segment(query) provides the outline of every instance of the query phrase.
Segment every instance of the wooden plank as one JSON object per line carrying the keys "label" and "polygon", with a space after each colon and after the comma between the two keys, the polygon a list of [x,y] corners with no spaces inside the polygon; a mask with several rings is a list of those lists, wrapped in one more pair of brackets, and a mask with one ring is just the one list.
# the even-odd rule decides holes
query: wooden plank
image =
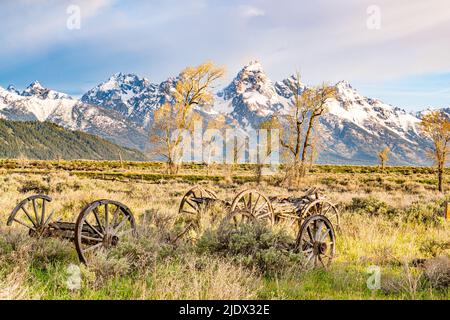
{"label": "wooden plank", "polygon": [[450,221],[450,202],[447,202],[445,208],[445,220]]}

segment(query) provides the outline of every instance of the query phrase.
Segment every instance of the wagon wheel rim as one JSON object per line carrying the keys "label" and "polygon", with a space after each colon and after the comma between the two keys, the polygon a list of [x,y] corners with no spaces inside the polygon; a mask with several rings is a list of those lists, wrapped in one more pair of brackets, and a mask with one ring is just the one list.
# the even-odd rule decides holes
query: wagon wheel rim
{"label": "wagon wheel rim", "polygon": [[255,219],[260,220],[268,220],[271,225],[275,224],[274,223],[274,213],[272,205],[269,199],[262,193],[256,190],[252,189],[248,189],[243,191],[236,196],[232,203],[230,212],[241,211],[246,211],[252,215]]}
{"label": "wagon wheel rim", "polygon": [[137,233],[135,220],[130,210],[122,203],[111,200],[98,200],[86,206],[79,215],[75,227],[75,244],[79,259],[82,263],[87,264],[89,256],[100,250],[107,250],[116,246],[125,238],[129,236],[135,237]]}
{"label": "wagon wheel rim", "polygon": [[305,270],[309,270],[317,268],[322,268],[326,269],[331,265],[335,252],[336,239],[334,229],[332,224],[327,217],[320,215],[314,215],[307,218],[303,224],[298,235],[296,246],[298,252],[302,253],[305,260],[303,261],[302,266]]}
{"label": "wagon wheel rim", "polygon": [[[199,223],[202,217],[208,209],[212,202],[218,199],[217,195],[211,190],[203,188],[200,186],[195,186],[188,191],[183,197],[179,207],[179,214],[185,217],[186,226],[176,238],[177,239],[188,233],[192,229],[199,229],[200,227]],[[198,199],[205,199],[205,203],[201,203]]]}
{"label": "wagon wheel rim", "polygon": [[326,200],[316,200],[309,204],[305,209],[303,216],[306,218],[313,215],[322,215],[328,218],[328,219],[332,224],[335,230],[339,232],[340,230],[340,216],[339,211],[335,205],[330,202]]}
{"label": "wagon wheel rim", "polygon": [[14,223],[22,226],[28,229],[28,235],[39,238],[47,234],[49,224],[51,223],[55,211],[48,212],[48,203],[52,201],[52,199],[45,195],[33,195],[21,201],[13,210],[8,218],[7,225],[10,226]]}
{"label": "wagon wheel rim", "polygon": [[203,188],[199,186],[196,186],[191,189],[184,195],[180,204],[179,210],[179,214],[184,214],[191,215],[202,214],[205,209],[199,202],[194,199],[204,198],[208,198],[214,200],[218,199],[217,195],[211,190]]}

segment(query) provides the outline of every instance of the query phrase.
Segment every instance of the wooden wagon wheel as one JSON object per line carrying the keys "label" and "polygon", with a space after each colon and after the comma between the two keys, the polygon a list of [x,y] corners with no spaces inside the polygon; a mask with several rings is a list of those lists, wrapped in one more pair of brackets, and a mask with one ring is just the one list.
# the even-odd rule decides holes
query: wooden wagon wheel
{"label": "wooden wagon wheel", "polygon": [[29,229],[29,236],[38,237],[46,236],[48,232],[48,226],[53,216],[54,212],[53,210],[50,214],[47,211],[47,203],[52,201],[52,199],[45,195],[33,195],[23,200],[14,208],[7,221],[7,225],[11,226],[14,222]]}
{"label": "wooden wagon wheel", "polygon": [[205,214],[218,199],[217,195],[211,190],[204,188],[200,186],[196,186],[192,188],[184,195],[180,204],[179,211],[178,210],[180,217],[177,221],[183,225],[181,232],[175,237],[174,242],[186,234],[191,230],[199,230],[201,226],[201,220]]}
{"label": "wooden wagon wheel", "polygon": [[89,254],[101,249],[108,249],[115,246],[127,236],[137,236],[135,220],[130,210],[123,204],[119,202],[105,199],[93,202],[85,207],[79,215],[75,225],[75,236],[74,241],[79,258],[82,263],[87,263]]}
{"label": "wooden wagon wheel", "polygon": [[232,213],[236,211],[246,211],[252,215],[255,219],[262,220],[267,220],[272,226],[274,223],[274,211],[271,203],[267,197],[259,191],[252,189],[248,189],[239,193],[234,199],[231,206],[230,212]]}
{"label": "wooden wagon wheel", "polygon": [[336,241],[334,229],[332,224],[327,217],[320,215],[312,215],[307,218],[302,225],[297,238],[296,247],[298,251],[302,253],[305,258],[305,262],[301,265],[307,270],[319,267],[325,268],[329,267],[333,259],[335,252],[335,241]]}
{"label": "wooden wagon wheel", "polygon": [[195,215],[204,213],[210,204],[214,201],[218,199],[217,195],[211,190],[203,188],[200,186],[195,186],[188,191],[183,197],[179,209],[179,214]]}
{"label": "wooden wagon wheel", "polygon": [[340,231],[340,219],[339,212],[335,205],[328,201],[323,199],[318,199],[308,204],[305,208],[301,213],[302,218],[306,218],[312,215],[322,215],[328,218],[331,223],[336,231]]}

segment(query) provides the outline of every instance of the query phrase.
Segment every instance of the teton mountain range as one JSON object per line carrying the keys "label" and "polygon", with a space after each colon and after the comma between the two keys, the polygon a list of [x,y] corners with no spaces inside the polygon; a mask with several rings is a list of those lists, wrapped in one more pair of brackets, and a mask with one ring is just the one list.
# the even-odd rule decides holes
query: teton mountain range
{"label": "teton mountain range", "polygon": [[[84,94],[80,99],[46,88],[36,81],[21,92],[10,86],[6,89],[0,87],[0,118],[19,121],[49,121],[73,130],[79,130],[97,135],[120,145],[145,151],[148,146],[148,131],[151,125],[154,111],[169,99],[168,93],[176,81],[175,77],[158,84],[135,74],[118,73]],[[378,100],[362,96],[346,80],[335,84],[338,94],[328,105],[329,112],[321,118],[321,130],[320,151],[317,162],[332,164],[377,164],[377,153],[387,145],[391,150],[389,165],[426,165],[431,163],[426,157],[424,151],[431,143],[421,135],[418,125],[421,115],[427,110],[414,114]],[[288,88],[289,82],[297,81],[294,75],[276,83],[270,80],[259,61],[253,61],[240,70],[230,84],[217,92],[214,106],[202,112],[205,117],[223,114],[229,122],[244,130],[257,127],[258,123],[276,112],[282,112],[287,106],[291,98]],[[450,109],[443,110],[450,113]]]}

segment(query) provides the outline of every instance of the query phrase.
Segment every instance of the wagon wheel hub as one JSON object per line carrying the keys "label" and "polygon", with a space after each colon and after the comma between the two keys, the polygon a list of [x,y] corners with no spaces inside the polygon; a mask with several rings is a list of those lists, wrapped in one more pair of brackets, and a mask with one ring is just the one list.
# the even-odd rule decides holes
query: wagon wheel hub
{"label": "wagon wheel hub", "polygon": [[119,241],[119,237],[115,235],[107,234],[104,237],[103,242],[104,246],[108,248],[111,247],[117,246],[117,245]]}
{"label": "wagon wheel hub", "polygon": [[46,226],[39,226],[35,229],[30,229],[28,233],[30,237],[38,237],[36,238],[44,237],[48,237],[50,236],[50,232],[48,227]]}
{"label": "wagon wheel hub", "polygon": [[313,245],[313,250],[315,255],[319,255],[323,254],[327,251],[328,247],[328,246],[325,242],[315,241]]}

